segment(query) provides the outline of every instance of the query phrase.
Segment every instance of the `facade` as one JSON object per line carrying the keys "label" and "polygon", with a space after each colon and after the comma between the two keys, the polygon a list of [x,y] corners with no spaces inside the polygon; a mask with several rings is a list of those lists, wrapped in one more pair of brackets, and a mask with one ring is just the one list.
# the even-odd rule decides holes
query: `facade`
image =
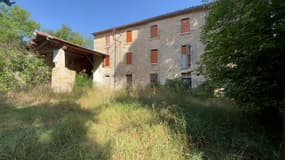
{"label": "facade", "polygon": [[197,75],[193,72],[197,67],[196,63],[203,52],[204,47],[200,40],[201,27],[205,24],[205,19],[207,12],[207,6],[201,5],[155,17],[126,25],[112,28],[94,33],[94,49],[99,52],[102,52],[108,55],[93,73],[93,80],[96,86],[114,86],[115,88],[119,88],[130,85],[141,86],[158,83],[163,84],[165,83],[167,79],[182,78],[191,82],[192,87],[196,87],[203,82],[203,77]]}

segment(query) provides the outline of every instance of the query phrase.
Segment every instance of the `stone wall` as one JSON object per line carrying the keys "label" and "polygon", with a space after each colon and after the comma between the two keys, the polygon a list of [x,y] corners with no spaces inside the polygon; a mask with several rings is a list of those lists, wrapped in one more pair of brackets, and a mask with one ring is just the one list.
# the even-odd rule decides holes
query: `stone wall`
{"label": "stone wall", "polygon": [[[182,61],[181,50],[181,45],[191,45],[191,68],[186,69],[195,70],[197,67],[197,62],[203,52],[204,47],[200,40],[201,27],[205,24],[206,10],[201,10],[169,18],[155,21],[150,23],[121,30],[96,36],[94,40],[94,47],[96,51],[99,51],[110,55],[110,67],[104,67],[100,65],[94,74],[94,83],[98,82],[98,75],[100,75],[100,84],[112,86],[111,84],[119,88],[126,85],[126,74],[132,74],[133,78],[133,83],[140,86],[144,86],[150,83],[150,73],[157,73],[159,77],[159,81],[163,84],[167,79],[171,79],[181,77],[181,72],[183,72],[181,61]],[[190,33],[180,33],[180,20],[185,18],[190,18]],[[191,75],[192,87],[196,87],[203,82],[204,78],[193,73]],[[153,48],[158,50],[158,64],[150,64],[150,52]],[[150,27],[153,25],[158,25],[158,38],[154,39],[150,39]],[[133,30],[133,40],[130,44],[126,42],[126,31]],[[127,52],[133,52],[132,60],[132,64],[127,65],[125,58]],[[106,35],[110,35],[110,45],[106,47],[105,38]]]}

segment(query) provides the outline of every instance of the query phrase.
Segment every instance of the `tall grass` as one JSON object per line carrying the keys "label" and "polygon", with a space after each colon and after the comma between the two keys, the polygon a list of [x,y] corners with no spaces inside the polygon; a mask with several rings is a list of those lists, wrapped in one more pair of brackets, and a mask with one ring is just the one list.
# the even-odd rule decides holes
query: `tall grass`
{"label": "tall grass", "polygon": [[273,143],[263,127],[247,118],[231,101],[211,98],[200,98],[191,95],[191,92],[177,90],[173,92],[171,88],[161,86],[157,88],[136,89],[125,91],[114,91],[94,89],[85,89],[69,94],[55,94],[46,87],[40,87],[32,90],[15,93],[0,92],[0,159],[101,159],[105,160],[110,159],[118,160],[123,159],[155,159],[178,160],[189,159],[193,160],[212,159],[277,159],[277,145]]}

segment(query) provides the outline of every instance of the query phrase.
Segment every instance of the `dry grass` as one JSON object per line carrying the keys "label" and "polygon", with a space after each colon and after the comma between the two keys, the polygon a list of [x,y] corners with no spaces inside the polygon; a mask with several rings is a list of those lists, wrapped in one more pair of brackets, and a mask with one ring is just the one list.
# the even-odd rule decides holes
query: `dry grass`
{"label": "dry grass", "polygon": [[46,87],[40,87],[29,91],[13,92],[7,93],[1,92],[0,113],[0,159],[100,159],[104,160],[111,159],[115,160],[126,159],[143,159],[148,160],[155,159],[176,160],[189,159],[193,160],[212,159],[248,159],[269,159],[276,159],[276,148],[267,138],[262,129],[256,126],[256,131],[245,129],[249,126],[248,121],[241,118],[241,112],[231,107],[233,104],[220,100],[198,99],[184,93],[174,93],[166,89],[153,89],[137,90],[128,92],[122,91],[95,90],[85,89],[83,93],[79,91],[69,94],[54,94]]}

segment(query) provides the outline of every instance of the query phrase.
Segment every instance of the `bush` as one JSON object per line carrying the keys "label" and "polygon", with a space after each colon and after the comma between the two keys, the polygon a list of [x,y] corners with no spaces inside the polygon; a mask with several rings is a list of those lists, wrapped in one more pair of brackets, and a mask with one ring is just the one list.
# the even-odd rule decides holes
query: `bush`
{"label": "bush", "polygon": [[78,73],[77,75],[76,73],[75,87],[76,89],[85,88],[83,87],[92,88],[92,84],[93,82],[91,77],[90,79],[90,76],[85,73]]}

